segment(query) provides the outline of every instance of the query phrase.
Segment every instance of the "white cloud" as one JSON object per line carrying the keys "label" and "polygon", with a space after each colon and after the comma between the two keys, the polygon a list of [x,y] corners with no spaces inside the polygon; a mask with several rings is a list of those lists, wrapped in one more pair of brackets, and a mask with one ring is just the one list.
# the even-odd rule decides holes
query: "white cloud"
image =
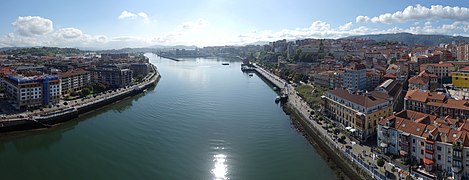
{"label": "white cloud", "polygon": [[364,23],[369,21],[371,19],[367,16],[357,16],[356,18],[356,22],[359,23]]}
{"label": "white cloud", "polygon": [[25,36],[35,36],[44,35],[49,33],[54,30],[53,29],[53,24],[51,20],[47,19],[37,16],[27,16],[25,17],[19,16],[16,21],[12,23],[14,31],[20,35]]}
{"label": "white cloud", "polygon": [[126,10],[125,10],[119,15],[118,19],[122,19],[131,18],[137,17],[137,15],[133,13],[129,12]]}
{"label": "white cloud", "polygon": [[148,22],[150,21],[150,17],[145,12],[133,13],[129,11],[125,10],[118,16],[118,19],[122,20],[126,19],[130,19],[141,18],[144,22]]}
{"label": "white cloud", "polygon": [[57,32],[55,33],[57,37],[60,37],[66,39],[71,39],[81,37],[83,34],[81,30],[74,28],[64,28],[57,30]]}
{"label": "white cloud", "polygon": [[349,22],[341,26],[339,26],[339,30],[345,31],[351,29],[351,28],[353,24],[352,22]]}
{"label": "white cloud", "polygon": [[408,21],[417,20],[441,20],[439,19],[458,21],[464,21],[469,22],[469,8],[455,6],[455,7],[446,6],[438,5],[433,5],[429,8],[418,4],[415,6],[410,6],[406,7],[403,11],[397,11],[393,13],[387,13],[377,16],[370,18],[366,16],[357,16],[356,19],[357,22],[363,22],[384,23],[388,24],[395,23],[403,23]]}
{"label": "white cloud", "polygon": [[209,25],[209,22],[207,20],[203,19],[199,19],[196,21],[191,21],[182,23],[179,27],[179,29],[186,31],[196,30],[200,30],[200,29],[204,28]]}

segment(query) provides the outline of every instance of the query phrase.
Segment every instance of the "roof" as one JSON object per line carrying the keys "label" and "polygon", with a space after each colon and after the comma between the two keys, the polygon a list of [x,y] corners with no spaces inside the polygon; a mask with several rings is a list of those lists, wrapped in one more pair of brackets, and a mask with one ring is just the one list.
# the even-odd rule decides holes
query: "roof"
{"label": "roof", "polygon": [[414,90],[410,90],[406,93],[405,98],[409,100],[425,103],[428,102],[429,99],[436,101],[438,101],[442,102],[446,99],[445,95],[436,93],[434,92],[428,92],[422,91],[418,89],[412,89]]}
{"label": "roof", "polygon": [[375,91],[368,93],[368,96],[351,93],[349,91],[342,88],[336,88],[338,89],[328,91],[328,93],[349,101],[356,104],[366,107],[370,107],[387,102],[387,99],[383,99],[383,97],[390,97],[386,94],[381,92]]}
{"label": "roof", "polygon": [[428,84],[429,80],[428,82],[428,79],[421,76],[414,76],[412,77],[407,81],[411,84]]}
{"label": "roof", "polygon": [[426,103],[430,106],[433,106],[440,107],[456,109],[469,110],[469,100],[462,100],[448,99],[447,102],[430,102]]}
{"label": "roof", "polygon": [[77,75],[86,74],[89,72],[87,71],[82,69],[78,69],[76,70],[68,71],[59,73],[59,75],[58,73],[59,77],[63,78]]}

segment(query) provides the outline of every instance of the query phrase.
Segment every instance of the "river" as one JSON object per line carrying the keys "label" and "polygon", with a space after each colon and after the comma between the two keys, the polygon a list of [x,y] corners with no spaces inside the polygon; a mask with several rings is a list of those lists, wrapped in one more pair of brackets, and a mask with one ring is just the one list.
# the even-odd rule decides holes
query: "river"
{"label": "river", "polygon": [[[336,175],[303,136],[298,132],[280,106],[273,102],[277,94],[260,78],[255,74],[251,76],[240,71],[240,62],[206,58],[188,59],[179,62],[157,57],[152,54],[145,54],[157,66],[162,77],[156,88],[150,89],[144,94],[133,97],[96,111],[78,119],[48,130],[18,133],[0,137],[0,179],[180,179],[184,180],[193,179],[296,179],[336,179]],[[227,66],[221,65],[222,62],[230,62]]]}

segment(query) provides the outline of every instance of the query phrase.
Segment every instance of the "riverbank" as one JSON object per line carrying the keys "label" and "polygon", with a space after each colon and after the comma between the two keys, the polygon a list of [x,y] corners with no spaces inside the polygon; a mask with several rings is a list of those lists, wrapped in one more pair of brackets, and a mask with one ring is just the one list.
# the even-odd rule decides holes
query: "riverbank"
{"label": "riverbank", "polygon": [[[290,115],[292,122],[297,123],[299,128],[304,134],[305,136],[328,163],[340,179],[371,179],[373,178],[362,169],[352,162],[342,150],[331,138],[324,129],[320,129],[321,126],[308,118],[309,112],[306,116],[303,111],[308,112],[312,110],[307,110],[302,106],[306,104],[296,95],[296,91],[293,86],[288,85],[284,91],[288,93],[288,100],[283,107],[285,112]],[[273,85],[279,87],[286,83],[285,81],[270,73],[256,65],[256,72]]]}
{"label": "riverbank", "polygon": [[156,67],[152,64],[152,72],[143,79],[141,83],[111,91],[107,91],[91,97],[81,99],[81,101],[77,100],[73,101],[65,101],[56,107],[44,110],[39,110],[12,115],[11,115],[0,120],[0,133],[30,130],[35,129],[48,128],[79,117],[87,113],[89,113],[101,108],[115,103],[129,97],[145,92],[148,88],[156,86],[161,77]]}

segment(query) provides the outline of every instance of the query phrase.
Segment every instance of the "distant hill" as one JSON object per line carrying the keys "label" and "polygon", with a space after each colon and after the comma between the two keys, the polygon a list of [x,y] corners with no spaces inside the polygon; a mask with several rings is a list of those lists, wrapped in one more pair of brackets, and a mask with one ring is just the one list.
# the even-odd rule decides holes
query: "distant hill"
{"label": "distant hill", "polygon": [[369,39],[377,41],[394,41],[401,42],[405,44],[410,45],[421,44],[429,46],[436,46],[442,43],[450,44],[454,41],[462,41],[469,42],[469,37],[460,36],[438,35],[424,35],[420,34],[402,33],[398,33],[394,34],[380,34],[366,35],[352,36],[344,38],[343,39],[361,38],[365,39]]}

